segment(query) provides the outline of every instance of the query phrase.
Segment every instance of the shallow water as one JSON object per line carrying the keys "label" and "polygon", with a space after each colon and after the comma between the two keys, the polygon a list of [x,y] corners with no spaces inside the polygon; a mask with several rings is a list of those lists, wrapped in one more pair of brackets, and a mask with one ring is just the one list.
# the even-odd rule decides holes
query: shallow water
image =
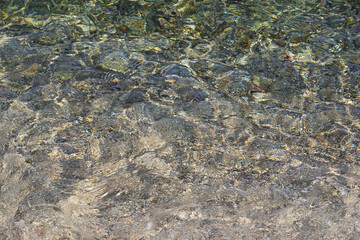
{"label": "shallow water", "polygon": [[359,160],[360,124],[360,40],[359,5],[357,1],[233,1],[175,1],[120,0],[92,1],[7,1],[0,4],[0,239],[360,239]]}

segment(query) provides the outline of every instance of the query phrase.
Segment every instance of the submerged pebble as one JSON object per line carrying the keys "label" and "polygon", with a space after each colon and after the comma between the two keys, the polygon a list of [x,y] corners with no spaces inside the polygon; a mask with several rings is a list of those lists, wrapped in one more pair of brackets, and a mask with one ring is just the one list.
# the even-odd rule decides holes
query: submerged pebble
{"label": "submerged pebble", "polygon": [[357,1],[295,1],[185,0],[21,1],[0,0],[0,239],[334,239],[357,239],[358,230],[360,135],[359,7]]}

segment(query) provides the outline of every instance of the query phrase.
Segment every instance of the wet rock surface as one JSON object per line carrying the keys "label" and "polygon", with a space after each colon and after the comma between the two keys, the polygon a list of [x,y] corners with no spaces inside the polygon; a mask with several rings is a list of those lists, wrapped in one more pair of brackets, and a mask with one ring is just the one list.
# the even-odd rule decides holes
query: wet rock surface
{"label": "wet rock surface", "polygon": [[[14,10],[1,10],[0,55],[0,239],[356,239],[360,238],[359,161],[360,126],[359,51],[359,7],[351,1],[333,1],[325,3],[276,3],[252,1],[105,1],[101,3],[74,2],[84,13],[75,12],[75,16],[62,16],[54,1],[45,9],[30,0],[24,8],[22,15]],[[68,2],[64,1],[66,12],[76,11]],[[0,6],[14,5],[13,1],[8,1]]]}

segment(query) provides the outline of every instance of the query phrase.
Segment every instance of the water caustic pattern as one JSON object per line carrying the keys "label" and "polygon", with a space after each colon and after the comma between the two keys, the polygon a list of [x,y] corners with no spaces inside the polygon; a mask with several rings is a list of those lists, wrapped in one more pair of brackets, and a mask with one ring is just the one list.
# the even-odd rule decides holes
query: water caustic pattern
{"label": "water caustic pattern", "polygon": [[149,1],[145,0],[61,1],[7,1],[0,2],[0,197],[0,239],[360,239],[359,165],[360,121],[360,42],[359,3],[355,1],[211,1]]}

